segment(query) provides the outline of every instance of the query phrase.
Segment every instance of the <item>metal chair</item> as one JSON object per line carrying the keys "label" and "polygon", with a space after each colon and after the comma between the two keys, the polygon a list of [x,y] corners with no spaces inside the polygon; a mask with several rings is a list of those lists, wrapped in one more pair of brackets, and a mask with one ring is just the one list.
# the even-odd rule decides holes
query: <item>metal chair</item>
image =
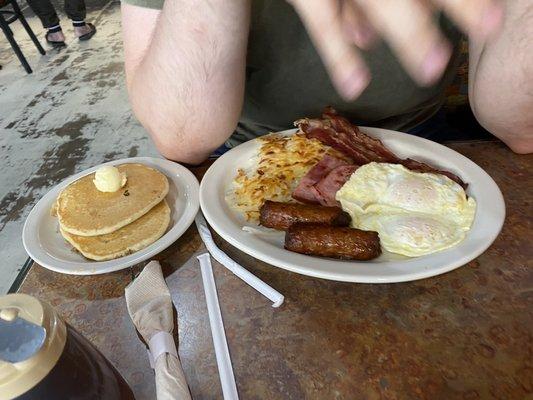
{"label": "metal chair", "polygon": [[[21,50],[14,38],[13,32],[9,26],[10,24],[18,19],[23,26],[40,53],[44,56],[45,52],[23,15],[16,1],[17,0],[0,0],[0,26],[16,55],[28,74],[33,72]],[[3,10],[2,8],[8,5],[11,5],[13,10]]]}

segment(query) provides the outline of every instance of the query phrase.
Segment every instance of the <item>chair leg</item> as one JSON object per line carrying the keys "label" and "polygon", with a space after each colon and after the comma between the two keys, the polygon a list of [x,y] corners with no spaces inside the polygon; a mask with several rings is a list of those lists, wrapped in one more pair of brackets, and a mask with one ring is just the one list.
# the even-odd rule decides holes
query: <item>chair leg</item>
{"label": "chair leg", "polygon": [[14,10],[24,28],[38,50],[42,55],[46,55],[45,51],[38,40],[33,31],[27,22],[18,5],[16,1],[17,0],[12,0],[11,3]]}
{"label": "chair leg", "polygon": [[0,27],[3,31],[10,44],[18,58],[28,74],[33,72],[31,68],[23,54],[14,38],[13,33],[7,23],[0,14]]}

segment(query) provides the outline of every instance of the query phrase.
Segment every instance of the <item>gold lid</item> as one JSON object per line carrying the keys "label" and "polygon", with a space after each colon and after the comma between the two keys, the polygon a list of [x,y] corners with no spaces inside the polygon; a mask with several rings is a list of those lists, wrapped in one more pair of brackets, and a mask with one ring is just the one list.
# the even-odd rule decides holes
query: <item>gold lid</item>
{"label": "gold lid", "polygon": [[43,379],[54,367],[63,351],[66,340],[66,325],[57,315],[51,306],[31,296],[23,294],[10,294],[0,297],[0,317],[8,321],[18,317],[34,324],[42,326],[46,332],[46,338],[40,350],[30,358],[21,362],[15,363],[0,361],[0,400],[12,399],[28,391]]}

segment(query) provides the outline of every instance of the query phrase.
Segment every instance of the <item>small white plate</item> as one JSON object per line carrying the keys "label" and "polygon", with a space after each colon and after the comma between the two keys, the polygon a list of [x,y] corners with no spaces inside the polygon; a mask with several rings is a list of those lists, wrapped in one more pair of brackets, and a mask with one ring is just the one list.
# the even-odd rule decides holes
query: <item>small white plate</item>
{"label": "small white plate", "polygon": [[[489,175],[472,161],[451,149],[429,140],[398,132],[374,128],[362,128],[363,132],[380,139],[388,147],[402,158],[410,157],[430,164],[458,175],[469,185],[466,193],[477,201],[477,211],[472,227],[464,241],[452,248],[430,255],[412,258],[386,253],[371,261],[360,262],[336,260],[304,255],[285,250],[283,246],[284,233],[252,233],[242,230],[243,226],[254,226],[245,221],[241,215],[229,207],[225,200],[225,195],[231,188],[237,169],[248,166],[260,144],[257,140],[247,142],[231,150],[218,159],[205,174],[200,187],[200,204],[205,217],[216,232],[231,244],[246,253],[265,262],[284,269],[306,275],[333,280],[366,283],[387,283],[400,282],[426,278],[444,273],[464,265],[485,251],[496,238],[502,227],[505,217],[505,206],[503,197],[497,185]],[[297,130],[283,131],[282,134],[292,134]]]}
{"label": "small white plate", "polygon": [[[178,239],[192,223],[199,208],[199,200],[198,196],[199,186],[197,179],[189,170],[179,164],[163,159],[147,157],[136,157],[112,161],[96,166],[70,177],[53,188],[34,206],[27,218],[24,226],[22,235],[24,247],[31,258],[40,265],[57,272],[78,275],[91,275],[105,273],[120,270],[150,258],[165,249]],[[85,258],[73,249],[62,237],[58,230],[58,219],[50,215],[50,211],[60,191],[74,181],[94,171],[103,165],[115,165],[124,163],[140,163],[159,170],[169,178],[169,192],[166,198],[171,210],[171,218],[169,227],[163,236],[151,245],[130,255],[107,261],[92,261]]]}

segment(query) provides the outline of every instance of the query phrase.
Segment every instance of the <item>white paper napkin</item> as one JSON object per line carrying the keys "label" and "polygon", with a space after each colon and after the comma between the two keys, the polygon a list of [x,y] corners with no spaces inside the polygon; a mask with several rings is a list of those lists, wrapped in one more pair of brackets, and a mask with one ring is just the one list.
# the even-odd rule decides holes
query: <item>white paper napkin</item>
{"label": "white paper napkin", "polygon": [[131,284],[125,290],[126,301],[129,314],[137,330],[149,346],[152,359],[151,364],[155,371],[156,391],[158,400],[174,399],[185,400],[191,399],[188,387],[177,352],[172,332],[174,331],[173,308],[170,294],[162,273],[160,264],[156,261],[151,261]]}

